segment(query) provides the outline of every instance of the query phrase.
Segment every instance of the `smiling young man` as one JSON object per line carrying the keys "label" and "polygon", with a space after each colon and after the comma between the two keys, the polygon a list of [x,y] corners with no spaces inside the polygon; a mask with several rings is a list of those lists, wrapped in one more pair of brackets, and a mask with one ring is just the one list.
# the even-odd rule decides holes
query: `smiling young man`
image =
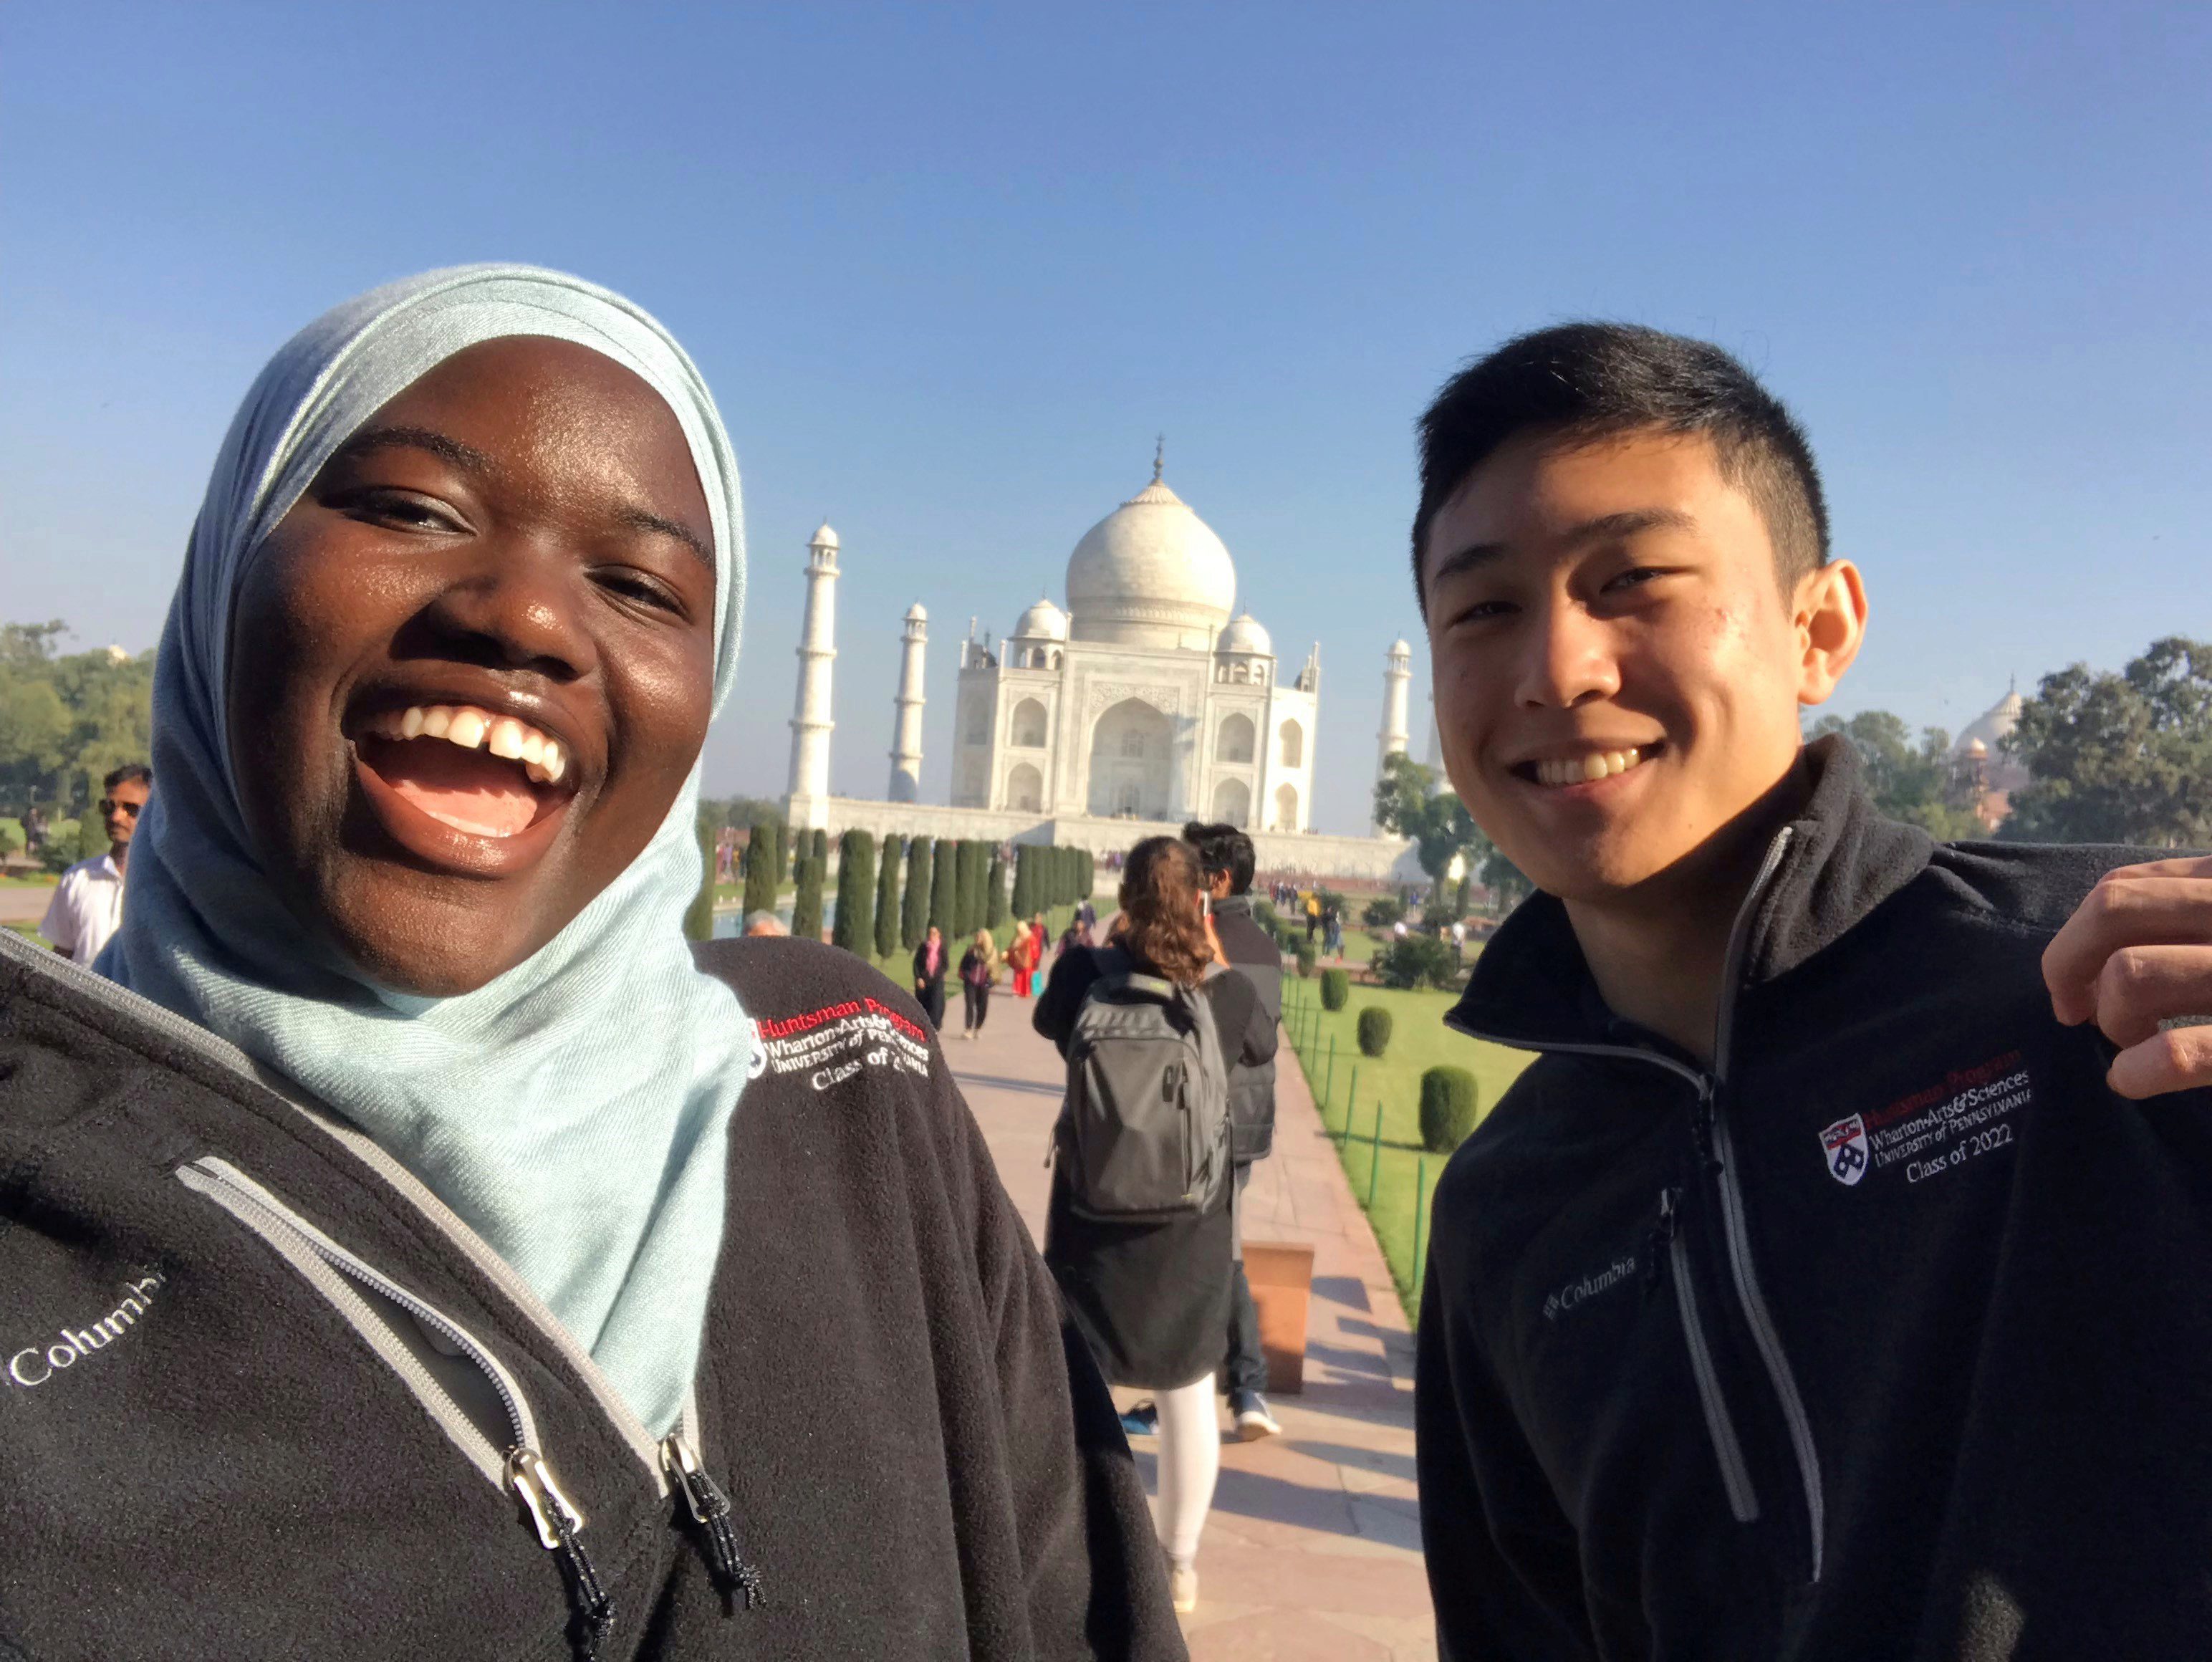
{"label": "smiling young man", "polygon": [[1875,813],[1842,742],[1801,743],[1800,710],[1828,698],[1859,648],[1869,607],[1856,569],[1831,557],[1820,483],[1802,429],[1740,364],[1711,346],[1633,327],[1575,324],[1514,340],[1455,377],[1426,412],[1413,552],[1448,772],[1474,819],[1539,889],[1487,946],[1451,1026],[1540,1055],[1451,1162],[1440,1188],[1419,1333],[1419,1471],[1425,1543],[1443,1654],[1458,1659],[2201,1656],[2212,1611],[2212,1030],[2160,1022],[2212,1008],[2212,861],[2142,865],[2126,849],[1940,844]]}

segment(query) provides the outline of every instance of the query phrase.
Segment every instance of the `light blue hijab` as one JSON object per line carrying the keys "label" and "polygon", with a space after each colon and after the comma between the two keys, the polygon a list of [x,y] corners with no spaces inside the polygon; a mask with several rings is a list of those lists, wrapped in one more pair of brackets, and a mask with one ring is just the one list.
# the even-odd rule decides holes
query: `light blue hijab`
{"label": "light blue hijab", "polygon": [[658,393],[682,425],[711,514],[716,572],[714,704],[718,710],[734,679],[744,568],[736,459],[708,388],[687,356],[655,320],[620,296],[562,273],[523,266],[477,265],[432,272],[374,290],[330,312],[287,342],[253,383],[220,449],[161,643],[153,693],[155,797],[133,843],[126,921],[98,965],[113,979],[229,1040],[360,1127],[424,1182],[526,1280],[586,1347],[646,1426],[658,1434],[672,1427],[691,1381],[723,1227],[727,1123],[754,1055],[752,1032],[728,987],[694,969],[680,920],[703,874],[694,831],[698,765],[644,852],[544,949],[477,992],[442,999],[375,986],[289,913],[265,879],[242,819],[223,712],[232,641],[233,603],[250,561],[333,453],[382,405],[453,353],[491,338],[538,335],[582,344],[629,368]]}

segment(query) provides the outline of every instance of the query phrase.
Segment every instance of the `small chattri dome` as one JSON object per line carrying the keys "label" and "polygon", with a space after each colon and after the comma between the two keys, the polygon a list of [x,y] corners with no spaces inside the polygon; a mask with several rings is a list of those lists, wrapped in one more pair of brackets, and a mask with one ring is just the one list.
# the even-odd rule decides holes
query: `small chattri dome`
{"label": "small chattri dome", "polygon": [[910,606],[904,616],[906,621],[914,622],[927,621],[927,614],[923,606],[918,601]]}
{"label": "small chattri dome", "polygon": [[1068,638],[1069,616],[1047,598],[1041,598],[1021,615],[1012,633],[1012,638],[1065,641]]}
{"label": "small chattri dome", "polygon": [[826,521],[821,525],[810,540],[809,547],[824,547],[834,550],[841,547],[840,539]]}
{"label": "small chattri dome", "polygon": [[1267,630],[1248,612],[1238,614],[1222,631],[1218,641],[1217,650],[1222,653],[1272,656],[1272,640]]}
{"label": "small chattri dome", "polygon": [[1412,650],[1407,642],[1401,636],[1389,648],[1388,655],[1391,660],[1410,660]]}

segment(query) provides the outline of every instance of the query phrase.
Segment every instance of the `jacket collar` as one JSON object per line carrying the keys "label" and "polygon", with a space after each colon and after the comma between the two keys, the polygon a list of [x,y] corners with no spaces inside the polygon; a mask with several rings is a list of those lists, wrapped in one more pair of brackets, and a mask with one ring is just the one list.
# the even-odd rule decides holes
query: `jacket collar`
{"label": "jacket collar", "polygon": [[[1730,956],[1741,969],[1737,988],[1770,982],[1796,968],[1833,944],[1925,868],[1936,844],[1924,830],[1882,818],[1866,793],[1861,761],[1845,740],[1829,735],[1805,748],[1814,786],[1802,814],[1777,832],[1736,927],[1741,949]],[[1516,909],[1479,956],[1467,991],[1447,1018],[1453,1027],[1531,1050],[1603,1045],[1672,1048],[1611,1014],[1598,993],[1562,902],[1540,892]]]}
{"label": "jacket collar", "polygon": [[1253,897],[1249,893],[1236,894],[1212,900],[1212,910],[1217,916],[1252,916],[1254,912]]}

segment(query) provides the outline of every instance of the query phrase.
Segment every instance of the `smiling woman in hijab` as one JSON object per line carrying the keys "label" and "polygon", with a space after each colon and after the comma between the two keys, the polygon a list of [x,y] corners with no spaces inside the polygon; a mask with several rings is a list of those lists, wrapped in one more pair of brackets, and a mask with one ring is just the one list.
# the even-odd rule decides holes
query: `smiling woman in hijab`
{"label": "smiling woman in hijab", "polygon": [[705,726],[733,683],[744,571],[737,466],[697,370],[658,323],[622,298],[557,272],[483,265],[427,274],[340,306],[283,347],[250,390],[218,456],[164,634],[155,688],[156,798],[134,847],[131,911],[93,976],[9,942],[0,957],[0,1655],[504,1656],[1036,1657],[1181,1655],[1140,1488],[1102,1384],[1079,1348],[916,1006],[846,953],[784,939],[685,945],[679,918],[702,878],[693,823]]}

